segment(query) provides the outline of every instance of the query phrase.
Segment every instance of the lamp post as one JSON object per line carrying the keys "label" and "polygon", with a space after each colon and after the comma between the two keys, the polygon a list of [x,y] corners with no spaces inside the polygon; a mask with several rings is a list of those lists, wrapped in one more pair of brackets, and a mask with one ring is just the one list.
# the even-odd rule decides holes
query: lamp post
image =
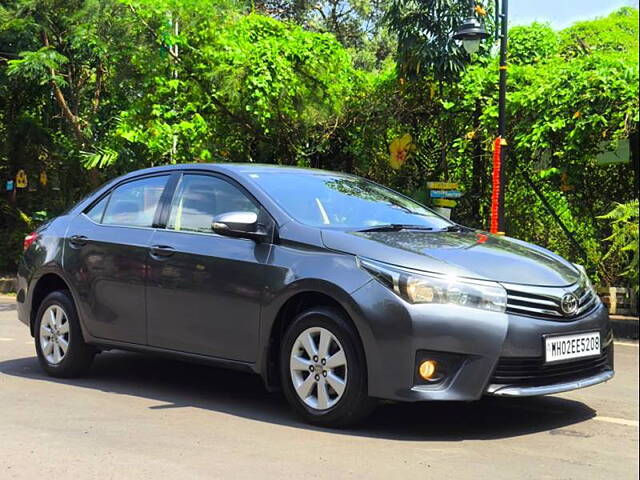
{"label": "lamp post", "polygon": [[[495,141],[494,148],[491,217],[491,233],[504,233],[504,198],[506,146],[506,92],[507,70],[508,0],[495,0],[496,40],[500,39],[499,57],[499,103],[498,136]],[[477,51],[481,41],[490,36],[476,16],[475,1],[470,0],[470,15],[454,35],[454,39],[461,40],[466,51],[471,54]]]}

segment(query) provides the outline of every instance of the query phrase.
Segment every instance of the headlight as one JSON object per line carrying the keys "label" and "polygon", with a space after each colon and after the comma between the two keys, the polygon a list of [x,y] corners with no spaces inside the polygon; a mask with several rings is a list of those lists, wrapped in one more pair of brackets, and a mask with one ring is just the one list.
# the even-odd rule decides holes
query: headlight
{"label": "headlight", "polygon": [[599,301],[599,297],[595,288],[592,284],[589,278],[585,268],[581,265],[577,264],[573,264],[580,272],[581,275],[580,280],[581,284],[587,289],[591,291],[591,293],[595,296],[597,301]]}
{"label": "headlight", "polygon": [[379,281],[407,301],[414,304],[424,303],[429,304],[448,304],[499,312],[504,312],[506,308],[507,296],[505,289],[499,283],[462,279],[458,277],[412,271],[366,259],[359,259],[361,267],[370,273]]}

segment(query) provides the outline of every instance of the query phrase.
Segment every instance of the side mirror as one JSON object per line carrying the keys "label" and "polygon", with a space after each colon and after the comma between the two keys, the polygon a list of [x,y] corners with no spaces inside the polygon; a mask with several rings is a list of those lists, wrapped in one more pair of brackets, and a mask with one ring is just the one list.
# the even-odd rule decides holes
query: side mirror
{"label": "side mirror", "polygon": [[213,218],[212,226],[212,230],[216,233],[220,235],[239,238],[246,238],[254,240],[258,242],[265,240],[267,236],[266,232],[262,231],[258,223],[258,215],[254,212],[230,212],[218,215]]}

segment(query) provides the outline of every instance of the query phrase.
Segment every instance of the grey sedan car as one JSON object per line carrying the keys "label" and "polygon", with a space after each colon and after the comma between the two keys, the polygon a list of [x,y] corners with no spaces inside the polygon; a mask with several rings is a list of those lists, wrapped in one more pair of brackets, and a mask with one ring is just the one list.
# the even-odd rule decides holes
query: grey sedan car
{"label": "grey sedan car", "polygon": [[160,167],[138,171],[113,180],[27,237],[19,270],[18,317],[30,328],[41,367],[52,376],[68,377],[87,372],[96,353],[111,349],[123,349],[171,356],[261,374],[268,389],[281,389],[294,410],[309,422],[324,426],[346,426],[364,418],[381,398],[396,401],[472,401],[488,395],[520,397],[558,393],[604,382],[613,376],[613,342],[607,311],[599,300],[583,269],[538,246],[457,225],[409,198],[363,178],[326,171],[246,164],[198,164]]}

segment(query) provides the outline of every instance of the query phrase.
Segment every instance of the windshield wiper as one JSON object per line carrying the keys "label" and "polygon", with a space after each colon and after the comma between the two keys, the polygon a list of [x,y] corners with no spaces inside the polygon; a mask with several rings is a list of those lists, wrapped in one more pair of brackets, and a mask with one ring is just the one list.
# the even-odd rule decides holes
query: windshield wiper
{"label": "windshield wiper", "polygon": [[361,229],[357,231],[362,232],[388,232],[406,230],[411,230],[430,231],[434,230],[433,227],[421,226],[422,225],[400,224],[384,224]]}
{"label": "windshield wiper", "polygon": [[459,225],[451,225],[437,231],[442,232],[458,232],[465,231],[468,229],[464,227]]}

